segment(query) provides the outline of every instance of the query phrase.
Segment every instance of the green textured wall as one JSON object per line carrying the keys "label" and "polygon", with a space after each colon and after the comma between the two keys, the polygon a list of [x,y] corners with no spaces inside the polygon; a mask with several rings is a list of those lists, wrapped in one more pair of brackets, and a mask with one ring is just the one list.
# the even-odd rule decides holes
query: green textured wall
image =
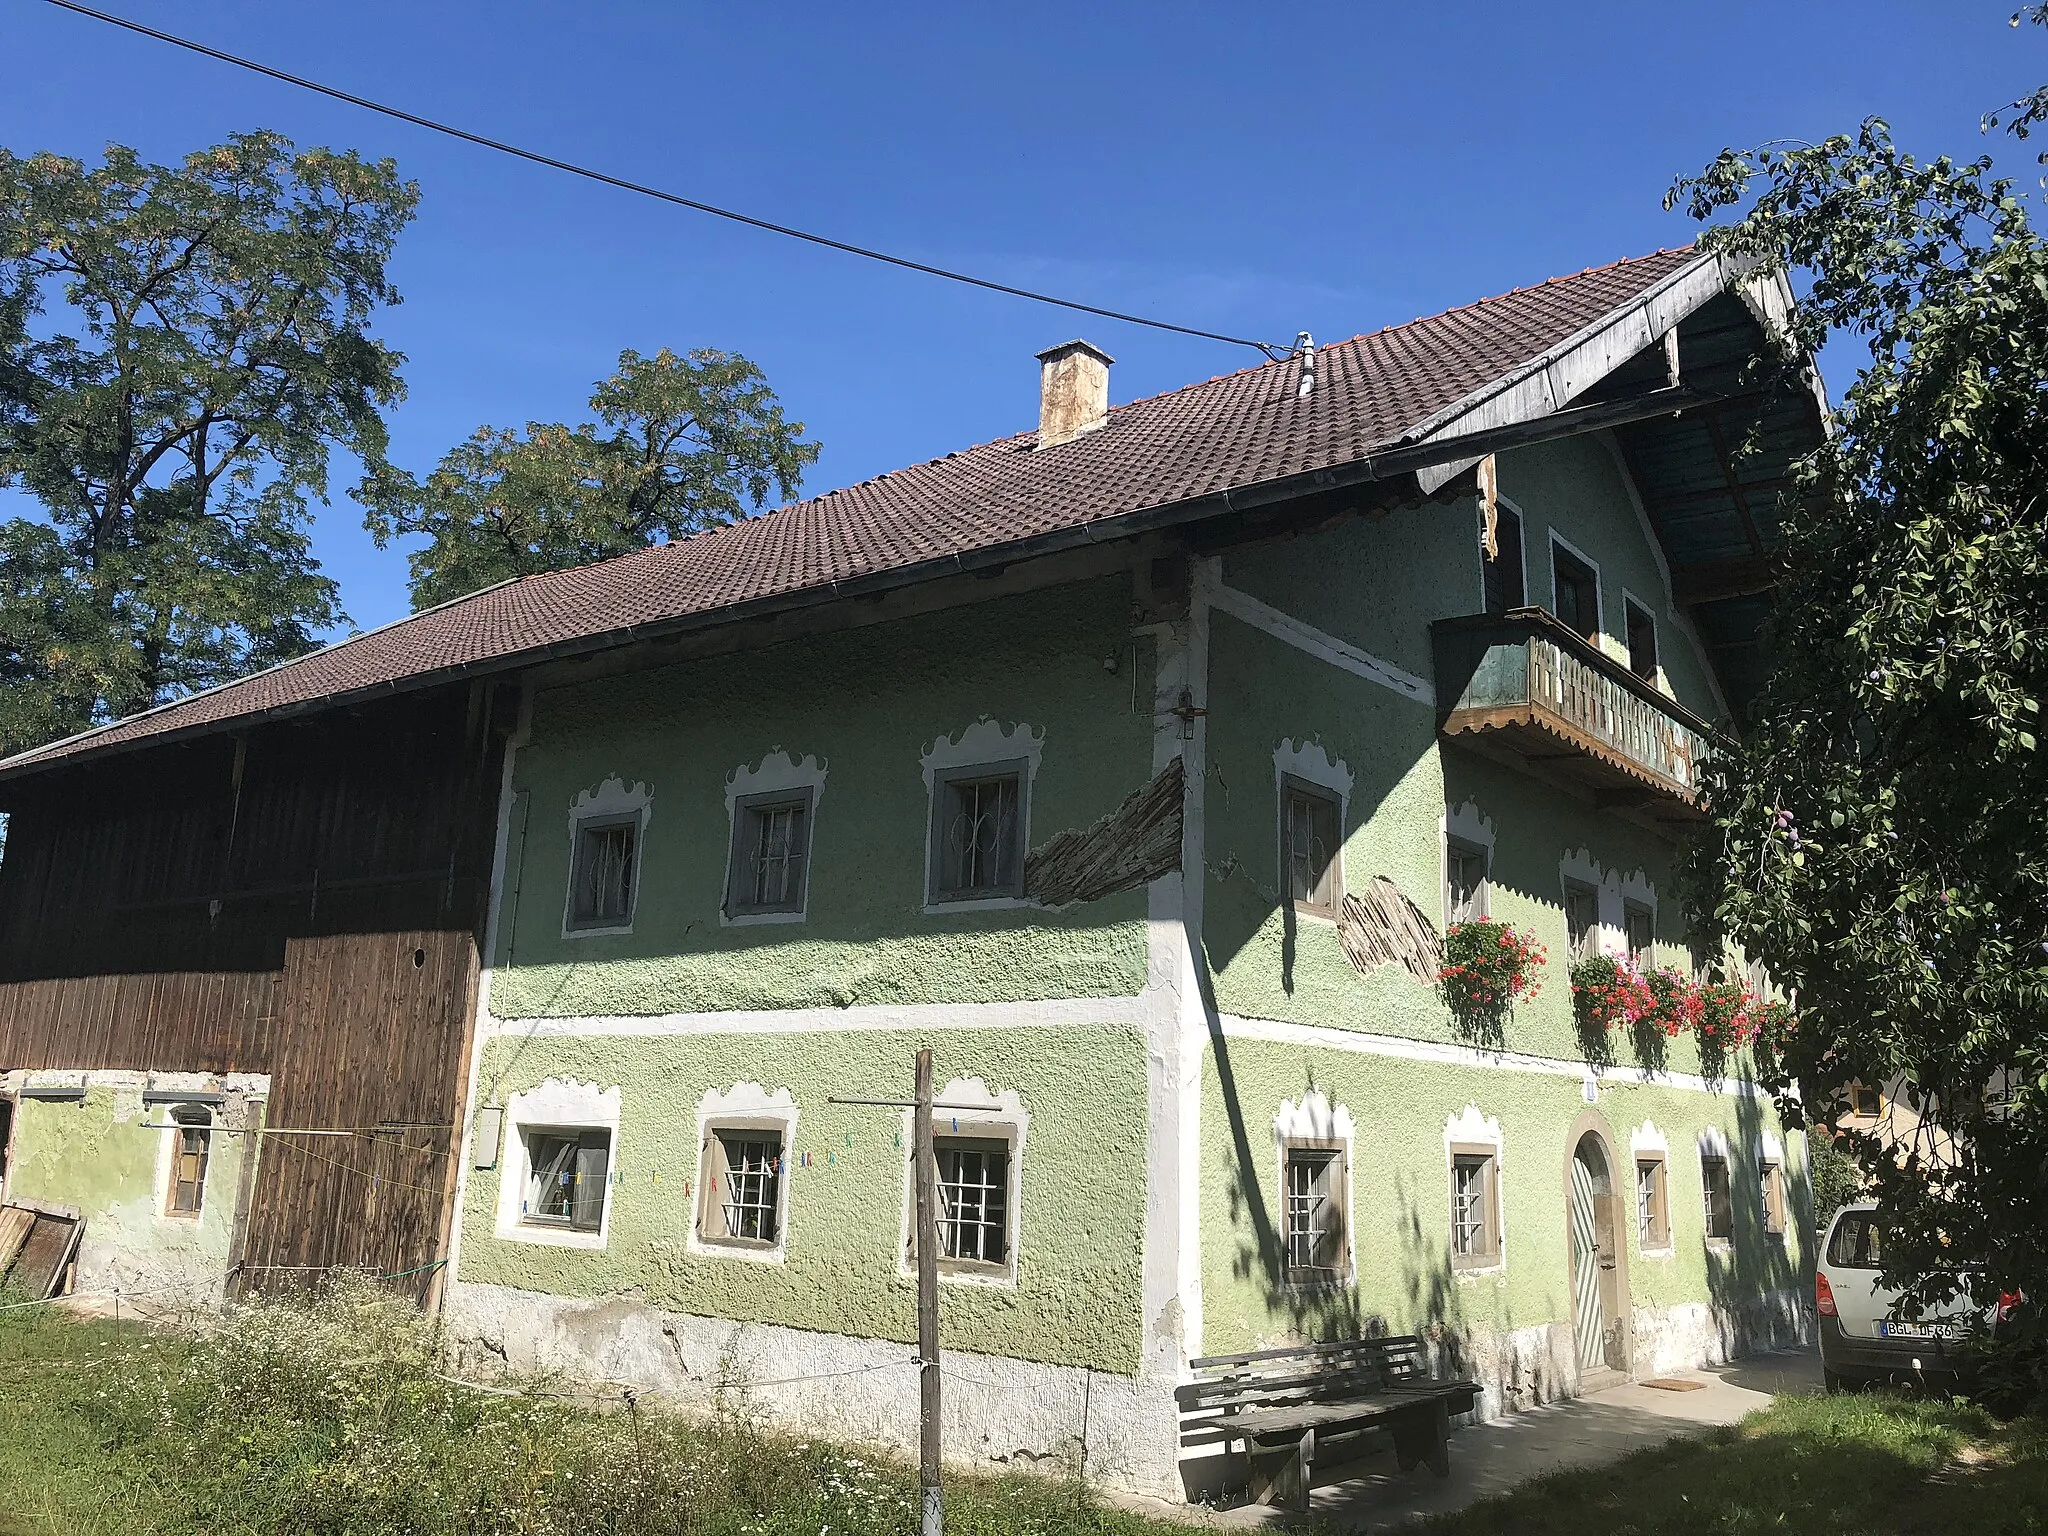
{"label": "green textured wall", "polygon": [[[1373,1317],[1400,1333],[1427,1326],[1505,1330],[1571,1319],[1565,1192],[1568,1131],[1587,1108],[1574,1079],[1440,1064],[1231,1037],[1204,1071],[1202,1205],[1205,1350],[1224,1353],[1299,1334],[1341,1337]],[[1800,1282],[1810,1266],[1803,1138],[1782,1128],[1768,1103],[1745,1096],[1606,1084],[1596,1105],[1616,1154],[1625,1214],[1634,1211],[1630,1134],[1648,1118],[1665,1135],[1673,1256],[1644,1256],[1629,1218],[1628,1272],[1633,1306],[1654,1308],[1710,1300],[1733,1305]],[[1356,1287],[1338,1290],[1289,1288],[1274,1281],[1272,1240],[1279,1191],[1273,1122],[1283,1100],[1299,1103],[1311,1087],[1350,1111],[1358,1127],[1351,1166]],[[1445,1123],[1470,1103],[1499,1120],[1506,1265],[1499,1274],[1454,1276],[1448,1260],[1449,1176],[1444,1147]],[[1734,1158],[1736,1240],[1729,1254],[1710,1254],[1705,1246],[1697,1137],[1709,1125],[1721,1127]],[[1792,1210],[1784,1239],[1762,1232],[1754,1146],[1765,1129],[1784,1143]]]}
{"label": "green textured wall", "polygon": [[[536,699],[531,743],[517,757],[507,902],[490,1002],[500,1016],[608,1014],[1135,994],[1144,984],[1145,895],[1131,892],[1062,912],[990,911],[934,916],[923,913],[927,800],[919,754],[940,735],[955,736],[983,716],[1042,729],[1045,743],[1029,812],[1032,844],[1103,816],[1152,773],[1151,644],[1132,645],[1129,578],[1120,575],[902,621],[545,692]],[[728,774],[776,749],[818,757],[829,769],[814,828],[808,920],[802,924],[720,928],[728,822],[723,793]],[[572,800],[610,775],[653,790],[633,934],[565,939],[561,931]]]}
{"label": "green textured wall", "polygon": [[[948,1282],[943,1288],[942,1339],[947,1348],[1134,1373],[1140,1350],[1147,1072],[1142,1038],[1132,1030],[1103,1026],[943,1032],[927,1037],[895,1032],[500,1039],[485,1051],[480,1100],[501,1102],[551,1076],[624,1089],[606,1250],[535,1246],[496,1237],[497,1172],[472,1172],[466,1195],[459,1278],[572,1296],[627,1294],[685,1313],[908,1341],[915,1340],[914,1282],[897,1272],[906,1167],[899,1110],[828,1104],[829,1096],[905,1098],[918,1045],[934,1045],[936,1082],[978,1075],[993,1093],[1016,1090],[1030,1119],[1021,1165],[1020,1231],[1014,1288]],[[742,1081],[789,1090],[800,1111],[792,1152],[812,1159],[789,1173],[786,1256],[774,1265],[686,1251],[694,1204],[683,1186],[697,1176],[696,1114],[704,1094]]]}
{"label": "green textured wall", "polygon": [[[163,1216],[156,1181],[157,1150],[169,1132],[140,1129],[136,1124],[146,1116],[138,1092],[92,1087],[82,1104],[28,1099],[19,1103],[14,1158],[7,1182],[10,1196],[78,1206],[86,1219],[85,1243],[90,1249],[130,1256],[153,1267],[178,1266],[219,1276],[225,1272],[245,1138],[218,1132],[212,1137],[202,1210],[197,1220]],[[165,1118],[153,1110],[147,1118]]]}

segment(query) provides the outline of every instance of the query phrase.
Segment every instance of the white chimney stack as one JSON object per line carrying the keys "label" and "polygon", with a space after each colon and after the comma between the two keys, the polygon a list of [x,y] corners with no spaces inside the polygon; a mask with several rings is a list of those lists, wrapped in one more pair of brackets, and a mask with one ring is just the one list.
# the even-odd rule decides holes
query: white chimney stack
{"label": "white chimney stack", "polygon": [[1041,366],[1041,412],[1038,447],[1042,449],[1060,445],[1104,425],[1108,410],[1108,370],[1114,359],[1088,342],[1076,339],[1037,353]]}

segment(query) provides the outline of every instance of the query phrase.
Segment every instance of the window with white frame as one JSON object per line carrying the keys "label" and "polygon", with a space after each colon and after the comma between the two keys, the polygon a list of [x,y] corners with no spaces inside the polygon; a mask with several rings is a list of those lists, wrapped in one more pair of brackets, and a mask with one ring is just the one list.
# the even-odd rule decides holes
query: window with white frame
{"label": "window with white frame", "polygon": [[520,1213],[521,1224],[590,1233],[601,1231],[609,1181],[610,1132],[597,1129],[522,1126],[528,1179]]}
{"label": "window with white frame", "polygon": [[1010,1226],[1012,1194],[1013,1152],[1011,1141],[983,1136],[934,1136],[939,1267],[958,1273],[1006,1272],[1011,1263]]}
{"label": "window with white frame", "polygon": [[726,910],[729,916],[801,913],[806,904],[812,795],[808,787],[795,790],[744,796],[734,801],[730,876]]}
{"label": "window with white frame", "polygon": [[1498,1263],[1500,1258],[1497,1162],[1496,1148],[1482,1145],[1464,1145],[1451,1147],[1452,1198],[1451,1253],[1454,1269],[1485,1268]]}
{"label": "window with white frame", "polygon": [[1281,867],[1289,900],[1298,909],[1334,916],[1342,900],[1340,858],[1342,833],[1340,800],[1334,793],[1290,775],[1280,777]]}
{"label": "window with white frame", "polygon": [[1629,959],[1640,972],[1649,970],[1654,962],[1655,913],[1649,907],[1629,901],[1624,907],[1625,938]]}
{"label": "window with white frame", "polygon": [[707,1244],[763,1249],[776,1247],[782,1236],[785,1156],[784,1127],[779,1121],[711,1125],[707,1128],[700,1175],[699,1238]]}
{"label": "window with white frame", "polygon": [[1636,1159],[1636,1186],[1639,1244],[1645,1250],[1667,1249],[1671,1244],[1665,1159],[1658,1155],[1639,1155]]}
{"label": "window with white frame", "polygon": [[1628,668],[1639,677],[1654,684],[1658,676],[1659,664],[1656,626],[1654,616],[1633,598],[1624,598]]}
{"label": "window with white frame", "polygon": [[587,817],[576,822],[568,926],[571,930],[621,928],[631,925],[636,878],[640,824],[636,813]]}
{"label": "window with white frame", "polygon": [[1478,921],[1489,916],[1490,901],[1487,852],[1483,847],[1455,838],[1448,838],[1445,852],[1447,921],[1451,923]]}
{"label": "window with white frame", "polygon": [[932,808],[930,898],[934,903],[1023,896],[1026,763],[1019,761],[946,769],[935,776]]}
{"label": "window with white frame", "polygon": [[1342,1281],[1349,1269],[1348,1194],[1345,1149],[1339,1142],[1299,1140],[1285,1143],[1282,1158],[1285,1267],[1289,1284],[1328,1284]]}
{"label": "window with white frame", "polygon": [[1564,884],[1564,911],[1567,935],[1567,952],[1571,960],[1576,961],[1593,958],[1598,952],[1598,893],[1594,887],[1568,879]]}
{"label": "window with white frame", "polygon": [[1600,620],[1597,572],[1587,563],[1575,555],[1560,542],[1552,539],[1553,601],[1552,612],[1562,622],[1585,639],[1594,640],[1599,632]]}
{"label": "window with white frame", "polygon": [[170,1109],[170,1119],[177,1128],[173,1131],[172,1164],[165,1205],[167,1215],[197,1218],[202,1212],[210,1154],[212,1115],[203,1105],[181,1104]]}

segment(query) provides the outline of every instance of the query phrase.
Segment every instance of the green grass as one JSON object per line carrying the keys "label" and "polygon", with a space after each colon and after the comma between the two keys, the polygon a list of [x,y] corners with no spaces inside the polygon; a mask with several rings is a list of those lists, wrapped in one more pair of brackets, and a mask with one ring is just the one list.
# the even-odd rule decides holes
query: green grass
{"label": "green grass", "polygon": [[[542,1382],[518,1396],[485,1395],[440,1379],[430,1324],[366,1286],[341,1285],[316,1304],[265,1303],[241,1310],[198,1335],[60,1319],[38,1309],[0,1314],[0,1536],[392,1536],[909,1536],[917,1529],[915,1476],[899,1462],[768,1430],[740,1398],[710,1420],[637,1409],[601,1411]],[[1735,1427],[1632,1456],[1603,1468],[1560,1473],[1421,1528],[1441,1536],[1662,1533],[1893,1536],[1922,1532],[2048,1533],[2048,1423],[2001,1424],[1968,1405],[1860,1396],[1787,1398]],[[1070,1480],[948,1476],[950,1536],[1185,1536],[1185,1528],[1107,1507]]]}
{"label": "green grass", "polygon": [[1971,1405],[1877,1395],[1787,1397],[1729,1428],[1629,1456],[1604,1468],[1558,1473],[1419,1528],[1436,1536],[1638,1536],[1746,1536],[1750,1533],[1788,1533],[1792,1536],[1894,1536],[1942,1532],[1997,1536],[2048,1532],[2048,1425],[2034,1418],[2003,1425]]}

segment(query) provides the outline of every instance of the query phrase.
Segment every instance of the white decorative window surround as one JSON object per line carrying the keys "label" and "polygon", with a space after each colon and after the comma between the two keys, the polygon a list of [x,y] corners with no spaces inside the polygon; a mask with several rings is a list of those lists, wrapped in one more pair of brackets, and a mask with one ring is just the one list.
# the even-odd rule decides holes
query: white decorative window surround
{"label": "white decorative window surround", "polygon": [[[563,937],[583,938],[632,933],[637,904],[637,891],[644,862],[646,831],[651,818],[651,788],[638,780],[629,786],[616,775],[603,780],[597,787],[579,792],[572,803],[568,819],[569,857],[563,912]],[[575,909],[581,835],[585,827],[629,823],[633,828],[633,847],[625,921],[612,923],[578,922]]]}
{"label": "white decorative window surround", "polygon": [[[1283,1099],[1272,1122],[1284,1270],[1291,1285],[1350,1285],[1355,1275],[1353,1170],[1355,1159],[1356,1127],[1350,1110],[1341,1103],[1333,1105],[1320,1090],[1311,1087],[1299,1102]],[[1318,1209],[1323,1202],[1335,1207],[1333,1211]]]}
{"label": "white decorative window surround", "polygon": [[[1643,1256],[1667,1260],[1676,1256],[1670,1216],[1670,1163],[1668,1143],[1664,1132],[1651,1120],[1647,1120],[1630,1131],[1631,1186],[1636,1196],[1636,1221],[1639,1247]],[[1652,1227],[1661,1226],[1661,1241],[1643,1242],[1645,1224],[1640,1166],[1651,1160],[1661,1165],[1661,1183],[1655,1194],[1657,1203],[1651,1223]]]}
{"label": "white decorative window surround", "polygon": [[1462,1111],[1447,1118],[1443,1135],[1447,1188],[1452,1205],[1450,1216],[1454,1225],[1460,1216],[1456,1206],[1460,1161],[1479,1155],[1492,1159],[1484,1197],[1490,1207],[1483,1213],[1491,1225],[1487,1234],[1492,1251],[1485,1261],[1464,1264],[1453,1254],[1452,1267],[1459,1278],[1495,1275],[1505,1271],[1507,1255],[1505,1204],[1502,1194],[1504,1165],[1504,1141],[1499,1118],[1485,1115],[1475,1104],[1469,1102]]}
{"label": "white decorative window surround", "polygon": [[[934,1093],[933,1129],[935,1149],[940,1160],[938,1183],[945,1181],[949,1144],[978,1159],[977,1172],[987,1172],[986,1157],[992,1153],[1001,1159],[1002,1258],[999,1264],[948,1259],[942,1247],[938,1273],[941,1282],[1015,1289],[1022,1242],[1021,1203],[1021,1169],[1030,1117],[1014,1089],[994,1094],[980,1077],[954,1078]],[[912,1228],[915,1197],[915,1109],[903,1111],[904,1187],[899,1247],[899,1276],[911,1280],[915,1274]],[[939,1189],[939,1222],[948,1218],[946,1195]],[[977,1210],[956,1213],[970,1219],[986,1214],[977,1195]]]}
{"label": "white decorative window surround", "polygon": [[[1476,909],[1463,912],[1463,919],[1482,918],[1490,914],[1490,877],[1495,845],[1495,822],[1483,814],[1472,801],[1448,809],[1438,822],[1445,924],[1460,919],[1459,900],[1462,890],[1476,889],[1476,901],[1465,904]],[[1470,863],[1470,855],[1478,854],[1479,878],[1475,888],[1467,881],[1459,881],[1454,865]]]}
{"label": "white decorative window surround", "polygon": [[1569,892],[1574,888],[1595,892],[1599,917],[1592,952],[1625,959],[1628,954],[1628,918],[1631,907],[1646,910],[1651,918],[1653,936],[1658,902],[1657,886],[1641,868],[1627,874],[1601,866],[1584,847],[1566,854],[1559,862],[1560,898],[1569,907]]}
{"label": "white decorative window surround", "polygon": [[1356,777],[1342,758],[1332,760],[1321,743],[1310,739],[1298,743],[1291,739],[1283,739],[1273,752],[1276,804],[1280,809],[1280,834],[1276,842],[1276,888],[1285,897],[1296,885],[1289,864],[1289,845],[1286,811],[1290,779],[1336,799],[1336,847],[1331,850],[1330,865],[1334,886],[1329,912],[1319,913],[1311,906],[1296,901],[1296,910],[1332,922],[1346,888],[1343,846],[1349,824],[1348,807]]}
{"label": "white decorative window surround", "polygon": [[[728,816],[727,860],[720,913],[721,925],[730,927],[803,922],[806,918],[816,823],[828,769],[813,754],[796,761],[780,747],[765,755],[757,767],[739,766],[726,779],[725,800]],[[789,910],[734,910],[733,894],[741,888],[736,878],[735,862],[745,858],[746,829],[743,824],[747,809],[773,803],[802,801],[800,892],[795,907]]]}
{"label": "white decorative window surround", "polygon": [[[1724,1250],[1732,1246],[1735,1172],[1728,1139],[1719,1126],[1708,1126],[1696,1138],[1707,1244],[1714,1249]],[[1718,1176],[1710,1176],[1710,1169],[1718,1167]]]}
{"label": "white decorative window surround", "polygon": [[[923,749],[921,763],[929,805],[924,865],[925,914],[932,915],[965,911],[1013,909],[1033,905],[1022,891],[1022,863],[1030,844],[1029,820],[1033,786],[1043,753],[1044,731],[1021,722],[1005,727],[986,716],[955,737],[940,737]],[[1017,803],[1014,808],[1014,869],[1010,871],[1006,892],[958,897],[941,897],[938,877],[947,785],[985,767],[993,774],[1014,773],[1017,780]]]}
{"label": "white decorative window surround", "polygon": [[[689,1253],[778,1265],[785,1259],[791,1200],[788,1168],[800,1111],[786,1086],[770,1092],[757,1082],[739,1081],[725,1091],[709,1090],[699,1102],[696,1119],[699,1157],[687,1247]],[[718,1230],[716,1218],[723,1192],[710,1186],[714,1175],[706,1166],[713,1136],[721,1132],[750,1132],[779,1143],[781,1160],[775,1172],[775,1234],[771,1242],[733,1242],[705,1236]]]}
{"label": "white decorative window surround", "polygon": [[549,1078],[529,1090],[511,1095],[502,1118],[502,1142],[498,1161],[499,1183],[495,1230],[501,1240],[586,1249],[605,1248],[613,1207],[612,1190],[605,1189],[599,1224],[595,1232],[522,1220],[533,1171],[529,1159],[529,1133],[537,1131],[562,1133],[601,1132],[608,1138],[609,1166],[616,1166],[619,1156],[619,1127],[622,1093],[619,1087],[602,1088],[572,1078]]}

